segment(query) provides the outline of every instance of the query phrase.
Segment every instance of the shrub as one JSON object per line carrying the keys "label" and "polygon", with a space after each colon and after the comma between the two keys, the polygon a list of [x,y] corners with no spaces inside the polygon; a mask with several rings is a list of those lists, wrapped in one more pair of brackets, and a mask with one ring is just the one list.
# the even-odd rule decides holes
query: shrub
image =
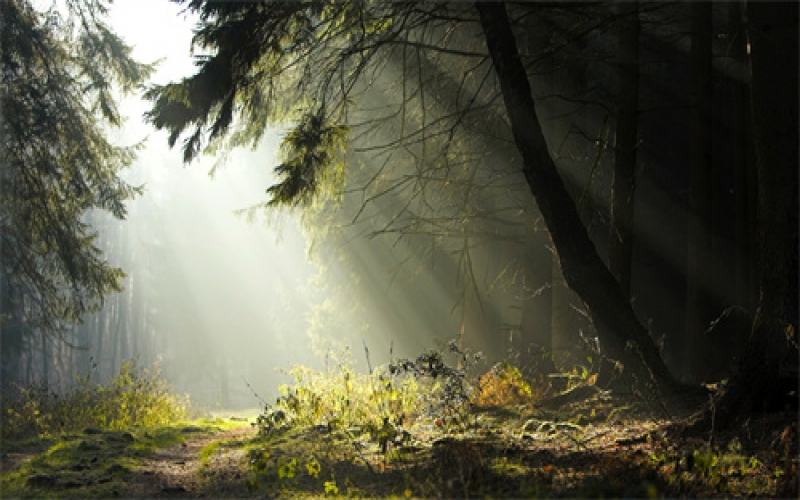
{"label": "shrub", "polygon": [[9,439],[77,431],[89,427],[104,429],[124,429],[133,425],[154,426],[172,423],[185,418],[188,404],[188,398],[175,395],[160,374],[157,365],[152,371],[138,367],[135,362],[123,362],[118,375],[106,386],[89,384],[88,380],[80,380],[78,386],[67,393],[58,394],[42,386],[33,386],[20,389],[18,397],[2,400],[2,438]]}
{"label": "shrub", "polygon": [[304,425],[323,425],[331,429],[357,427],[380,435],[380,429],[411,422],[422,415],[456,421],[471,407],[475,385],[468,379],[467,370],[483,358],[481,354],[459,349],[454,342],[449,342],[448,349],[458,357],[458,368],[446,365],[442,351],[429,351],[412,360],[402,359],[387,366],[377,368],[368,375],[357,374],[347,362],[339,362],[336,371],[320,372],[298,365],[288,373],[294,377],[294,383],[280,387],[281,394],[274,405],[267,405],[257,421],[261,431],[268,433],[281,426]]}
{"label": "shrub", "polygon": [[477,405],[482,407],[493,406],[500,406],[512,404],[531,404],[535,398],[531,386],[525,381],[519,368],[504,361],[496,365],[479,379],[479,391],[477,399]]}

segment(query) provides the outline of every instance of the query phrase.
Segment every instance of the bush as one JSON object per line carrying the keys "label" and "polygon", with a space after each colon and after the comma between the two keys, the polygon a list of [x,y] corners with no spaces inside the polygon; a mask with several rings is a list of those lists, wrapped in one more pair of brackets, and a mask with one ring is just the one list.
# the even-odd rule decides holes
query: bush
{"label": "bush", "polygon": [[168,424],[185,418],[188,404],[188,398],[175,395],[160,374],[157,365],[153,371],[138,367],[135,362],[123,362],[119,373],[107,386],[93,385],[86,380],[80,380],[76,388],[64,394],[58,394],[43,386],[21,387],[19,397],[2,400],[2,438],[11,439],[77,431],[89,427],[113,430],[123,429],[134,425],[153,426]]}
{"label": "bush", "polygon": [[419,389],[416,381],[410,378],[391,377],[378,368],[373,373],[365,375],[356,373],[349,365],[340,364],[337,371],[321,372],[302,366],[293,367],[288,373],[294,378],[294,383],[280,386],[280,395],[274,405],[267,405],[258,420],[262,432],[268,432],[283,425],[323,425],[329,428],[366,427],[377,426],[385,417],[397,422],[415,413]]}
{"label": "bush", "polygon": [[523,377],[519,368],[504,361],[496,365],[479,379],[479,393],[477,399],[477,406],[482,407],[525,404],[531,405],[536,398],[530,385]]}
{"label": "bush", "polygon": [[283,426],[306,425],[323,425],[329,428],[358,428],[375,431],[403,424],[410,424],[419,417],[430,417],[441,420],[456,421],[471,407],[475,385],[468,380],[467,370],[483,358],[480,353],[473,354],[466,350],[462,351],[452,341],[447,348],[457,356],[459,368],[453,368],[445,363],[443,352],[437,351],[426,352],[412,361],[403,359],[384,367],[378,367],[371,374],[363,375],[355,373],[347,362],[340,362],[336,371],[320,372],[301,366],[293,368],[289,373],[294,379],[294,384],[280,386],[281,395],[274,405],[267,405],[257,421],[261,431],[266,433]]}

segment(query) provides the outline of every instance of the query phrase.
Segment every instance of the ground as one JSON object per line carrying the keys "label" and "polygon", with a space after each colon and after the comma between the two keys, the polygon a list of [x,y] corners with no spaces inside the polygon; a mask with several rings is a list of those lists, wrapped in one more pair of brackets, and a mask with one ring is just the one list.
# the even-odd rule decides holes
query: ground
{"label": "ground", "polygon": [[341,428],[333,425],[291,426],[260,430],[253,420],[215,419],[164,428],[109,431],[86,429],[83,433],[2,444],[2,497],[157,497],[194,498],[301,496],[408,497],[612,497],[798,497],[797,414],[791,411],[752,416],[734,430],[691,436],[684,431],[688,409],[679,414],[675,403],[670,403],[671,415],[663,407],[599,393],[580,401],[547,404],[491,406],[477,409],[457,419],[437,415],[387,427],[389,435],[377,429]]}

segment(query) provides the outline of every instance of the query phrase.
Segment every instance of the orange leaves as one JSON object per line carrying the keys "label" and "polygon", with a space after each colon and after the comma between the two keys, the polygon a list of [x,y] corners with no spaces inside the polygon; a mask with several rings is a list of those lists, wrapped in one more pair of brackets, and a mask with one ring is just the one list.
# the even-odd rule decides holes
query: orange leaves
{"label": "orange leaves", "polygon": [[503,362],[495,366],[479,379],[479,392],[477,406],[500,406],[512,404],[524,404],[532,402],[533,396],[531,387],[524,379],[519,369],[515,366]]}

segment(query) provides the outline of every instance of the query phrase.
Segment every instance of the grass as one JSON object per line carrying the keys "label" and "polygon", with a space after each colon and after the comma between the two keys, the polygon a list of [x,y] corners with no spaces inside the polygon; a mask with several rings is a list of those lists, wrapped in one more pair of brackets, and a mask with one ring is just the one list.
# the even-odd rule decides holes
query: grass
{"label": "grass", "polygon": [[86,380],[79,380],[78,386],[63,395],[51,392],[45,387],[22,387],[16,397],[4,397],[0,404],[3,420],[0,437],[5,440],[47,436],[80,431],[87,428],[123,430],[135,426],[158,426],[185,419],[189,403],[188,398],[175,395],[167,384],[160,376],[157,365],[152,371],[138,367],[134,362],[123,362],[119,372],[108,385],[91,384]]}

